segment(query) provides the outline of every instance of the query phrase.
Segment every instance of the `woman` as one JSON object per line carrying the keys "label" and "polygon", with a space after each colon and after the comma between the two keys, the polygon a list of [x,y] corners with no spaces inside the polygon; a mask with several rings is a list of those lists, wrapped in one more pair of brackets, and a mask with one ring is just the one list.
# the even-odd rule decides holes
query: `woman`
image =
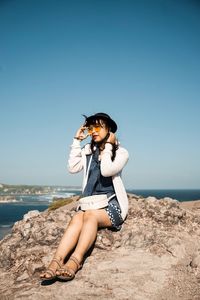
{"label": "woman", "polygon": [[[79,206],[77,207],[77,211],[70,222],[63,236],[55,254],[47,270],[39,276],[44,281],[51,280],[57,277],[66,281],[74,278],[77,271],[82,267],[82,263],[85,255],[96,239],[98,228],[109,228],[115,230],[120,230],[128,212],[128,200],[126,192],[120,176],[123,168],[128,160],[128,151],[120,146],[116,138],[117,124],[106,113],[98,113],[89,117],[85,117],[85,123],[77,131],[72,144],[68,163],[70,172],[75,173],[79,172],[83,169],[84,171],[82,199],[92,199],[84,197],[99,195],[106,196],[107,205],[96,209],[91,209],[86,210]],[[81,149],[80,142],[84,140],[91,135],[91,143],[86,145]],[[71,254],[65,265],[64,260]]]}

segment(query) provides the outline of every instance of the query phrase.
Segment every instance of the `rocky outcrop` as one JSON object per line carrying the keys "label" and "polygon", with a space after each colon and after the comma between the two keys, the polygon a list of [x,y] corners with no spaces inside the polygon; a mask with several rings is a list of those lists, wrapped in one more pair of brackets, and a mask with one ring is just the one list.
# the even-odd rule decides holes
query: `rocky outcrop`
{"label": "rocky outcrop", "polygon": [[40,285],[39,274],[49,263],[69,221],[75,212],[76,199],[68,205],[59,208],[54,211],[45,211],[41,213],[33,211],[25,215],[23,220],[15,223],[11,233],[0,242],[0,299],[114,299],[157,300],[200,299],[199,281],[200,275],[200,217],[199,212],[192,211],[182,207],[178,201],[167,198],[159,200],[153,197],[143,198],[136,195],[129,195],[129,214],[121,231],[116,232],[106,229],[99,230],[93,250],[86,259],[83,268],[77,274],[73,281],[64,283],[57,281],[49,285]]}

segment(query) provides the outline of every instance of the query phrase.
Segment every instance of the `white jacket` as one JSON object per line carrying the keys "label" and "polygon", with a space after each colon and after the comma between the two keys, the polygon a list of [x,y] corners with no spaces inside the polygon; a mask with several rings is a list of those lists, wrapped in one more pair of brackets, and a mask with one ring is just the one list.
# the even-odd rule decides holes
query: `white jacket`
{"label": "white jacket", "polygon": [[[112,144],[106,143],[104,149],[101,154],[101,162],[100,167],[102,176],[107,177],[112,176],[113,186],[121,209],[121,213],[123,220],[126,218],[128,211],[128,200],[127,196],[121,177],[121,173],[123,168],[127,162],[129,157],[128,151],[120,146],[116,151],[116,156],[113,162],[111,159],[112,153]],[[90,144],[86,144],[81,150],[80,140],[74,139],[72,144],[68,162],[68,168],[70,173],[75,173],[79,172],[83,169],[84,172],[82,189],[83,191],[87,183],[88,175],[86,172],[86,155],[91,154]]]}

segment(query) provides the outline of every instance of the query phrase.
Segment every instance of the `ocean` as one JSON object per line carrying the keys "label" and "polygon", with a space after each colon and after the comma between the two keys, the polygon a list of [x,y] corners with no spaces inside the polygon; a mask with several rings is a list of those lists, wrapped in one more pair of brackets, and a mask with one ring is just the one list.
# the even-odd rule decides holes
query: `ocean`
{"label": "ocean", "polygon": [[58,197],[56,198],[63,197],[69,197],[75,195],[80,194],[80,190],[75,190],[67,189],[63,188],[61,191],[59,188],[59,192],[47,194],[45,195],[17,195],[15,196],[16,202],[0,202],[0,240],[7,234],[11,232],[12,227],[16,221],[23,219],[24,214],[25,214],[29,211],[34,210],[43,211],[47,209],[53,200],[54,197]]}
{"label": "ocean", "polygon": [[130,189],[126,191],[137,195],[140,195],[144,197],[153,196],[159,199],[160,198],[169,197],[173,199],[175,199],[181,202],[185,201],[189,201],[200,200],[200,189],[145,189],[147,190],[141,189]]}
{"label": "ocean", "polygon": [[[70,190],[64,189],[57,194],[39,195],[18,195],[14,198],[16,198],[17,202],[5,203],[0,203],[0,240],[7,234],[11,232],[12,227],[16,221],[23,219],[24,214],[31,210],[36,210],[43,211],[48,208],[49,205],[52,201],[53,197],[71,197],[69,196],[80,194],[80,190]],[[181,202],[186,201],[200,200],[200,189],[184,189],[186,190],[180,189],[165,189],[159,190],[153,189],[149,190],[131,189],[127,189],[127,192],[143,196],[143,197],[154,196],[159,199],[159,198],[168,197],[175,199]]]}

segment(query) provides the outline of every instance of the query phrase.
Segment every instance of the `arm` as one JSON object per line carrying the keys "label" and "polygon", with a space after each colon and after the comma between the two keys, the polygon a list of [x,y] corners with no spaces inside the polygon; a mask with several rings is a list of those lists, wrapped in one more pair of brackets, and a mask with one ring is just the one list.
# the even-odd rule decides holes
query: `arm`
{"label": "arm", "polygon": [[87,138],[88,134],[86,134],[84,133],[85,129],[86,128],[82,125],[78,130],[76,133],[71,146],[71,150],[69,156],[68,165],[68,169],[70,173],[75,173],[80,172],[83,168],[84,163],[83,160],[81,147],[80,142]]}
{"label": "arm", "polygon": [[71,146],[71,150],[69,155],[68,164],[68,169],[70,173],[75,173],[80,172],[83,168],[83,163],[82,152],[81,148],[80,141],[76,139],[74,139],[72,144]]}
{"label": "arm", "polygon": [[105,144],[105,148],[102,152],[101,157],[101,174],[105,177],[113,176],[120,172],[126,164],[128,160],[129,156],[128,152],[126,149],[119,147],[119,148],[116,152],[116,156],[113,162],[111,158],[112,156],[112,145],[108,143]]}

